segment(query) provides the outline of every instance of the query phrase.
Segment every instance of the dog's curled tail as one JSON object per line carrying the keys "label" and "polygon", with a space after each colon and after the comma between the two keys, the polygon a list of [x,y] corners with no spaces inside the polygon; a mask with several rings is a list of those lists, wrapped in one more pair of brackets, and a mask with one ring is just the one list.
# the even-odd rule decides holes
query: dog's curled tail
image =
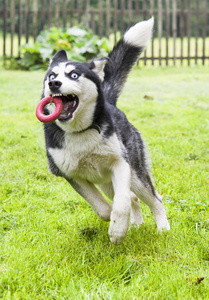
{"label": "dog's curled tail", "polygon": [[154,21],[154,16],[150,20],[144,21],[138,23],[132,27],[125,33],[123,37],[115,46],[109,55],[109,60],[104,69],[105,77],[104,76],[103,86],[104,94],[107,101],[116,106],[117,97],[118,98],[121,92],[127,77],[132,68],[142,53],[145,49],[149,41],[152,37]]}

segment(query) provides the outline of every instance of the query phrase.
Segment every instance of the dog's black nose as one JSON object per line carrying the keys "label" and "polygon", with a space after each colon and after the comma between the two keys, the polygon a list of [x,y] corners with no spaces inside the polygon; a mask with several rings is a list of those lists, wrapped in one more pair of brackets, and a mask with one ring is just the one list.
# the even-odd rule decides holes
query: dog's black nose
{"label": "dog's black nose", "polygon": [[54,80],[51,81],[50,80],[48,84],[51,91],[55,92],[61,87],[62,83],[62,82]]}

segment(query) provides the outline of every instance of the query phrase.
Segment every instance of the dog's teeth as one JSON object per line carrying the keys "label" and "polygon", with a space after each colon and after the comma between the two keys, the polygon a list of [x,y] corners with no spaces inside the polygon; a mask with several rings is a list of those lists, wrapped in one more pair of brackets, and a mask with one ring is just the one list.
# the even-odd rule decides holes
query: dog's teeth
{"label": "dog's teeth", "polygon": [[74,108],[76,104],[76,100],[74,100],[73,105]]}
{"label": "dog's teeth", "polygon": [[51,96],[56,97],[61,97],[63,95],[61,94],[54,94]]}

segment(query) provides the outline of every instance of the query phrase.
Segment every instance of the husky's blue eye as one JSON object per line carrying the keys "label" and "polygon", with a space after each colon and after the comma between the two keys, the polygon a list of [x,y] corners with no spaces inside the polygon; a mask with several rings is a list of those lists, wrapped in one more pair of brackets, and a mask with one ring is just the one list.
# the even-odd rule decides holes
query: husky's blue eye
{"label": "husky's blue eye", "polygon": [[70,75],[71,78],[74,79],[78,79],[79,75],[77,73],[73,72],[71,72]]}
{"label": "husky's blue eye", "polygon": [[49,79],[50,81],[54,80],[56,76],[55,75],[54,73],[53,73],[49,75]]}

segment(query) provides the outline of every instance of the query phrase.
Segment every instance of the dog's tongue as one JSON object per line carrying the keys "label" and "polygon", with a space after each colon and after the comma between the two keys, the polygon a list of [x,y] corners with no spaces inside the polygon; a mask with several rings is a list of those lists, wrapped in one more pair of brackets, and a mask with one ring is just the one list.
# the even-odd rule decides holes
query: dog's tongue
{"label": "dog's tongue", "polygon": [[75,106],[75,102],[73,101],[69,101],[67,102],[63,101],[63,108],[61,114],[59,115],[59,119],[63,119],[63,120],[67,119],[72,115],[74,106]]}
{"label": "dog's tongue", "polygon": [[63,104],[63,108],[62,113],[64,113],[69,112],[69,111],[73,106],[73,101],[70,102],[64,103]]}

